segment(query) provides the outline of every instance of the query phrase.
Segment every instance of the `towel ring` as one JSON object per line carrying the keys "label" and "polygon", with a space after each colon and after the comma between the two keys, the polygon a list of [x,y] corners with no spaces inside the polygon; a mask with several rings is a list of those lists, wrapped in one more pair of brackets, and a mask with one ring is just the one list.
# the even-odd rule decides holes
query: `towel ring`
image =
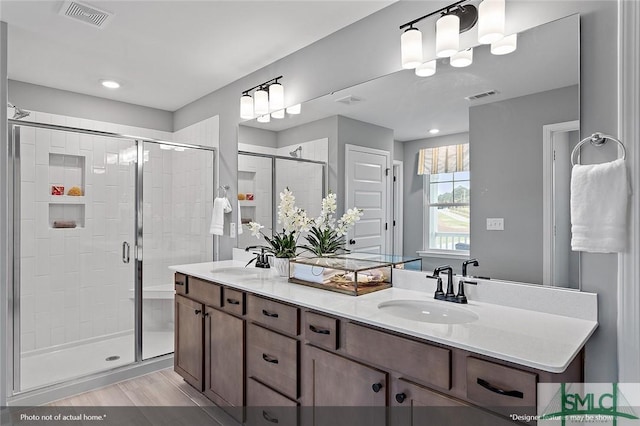
{"label": "towel ring", "polygon": [[623,143],[615,137],[608,135],[596,132],[590,136],[580,141],[573,149],[571,153],[571,164],[573,165],[580,164],[578,156],[578,162],[575,161],[575,155],[579,150],[581,146],[587,142],[596,147],[599,147],[603,145],[609,140],[615,141],[618,144],[622,151],[622,160],[626,160],[626,149]]}

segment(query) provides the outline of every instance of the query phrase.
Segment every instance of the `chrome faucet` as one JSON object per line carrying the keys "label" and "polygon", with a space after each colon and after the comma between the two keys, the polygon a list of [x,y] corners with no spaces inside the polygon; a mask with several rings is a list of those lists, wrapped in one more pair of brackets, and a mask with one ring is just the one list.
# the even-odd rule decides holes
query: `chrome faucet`
{"label": "chrome faucet", "polygon": [[[467,303],[467,298],[464,292],[464,280],[459,280],[458,291],[457,295],[453,292],[453,268],[449,265],[443,265],[435,268],[433,275],[437,280],[437,288],[433,298],[439,300],[443,300],[456,303],[465,304]],[[442,290],[442,281],[439,275],[442,272],[447,272],[448,274],[446,294]]]}

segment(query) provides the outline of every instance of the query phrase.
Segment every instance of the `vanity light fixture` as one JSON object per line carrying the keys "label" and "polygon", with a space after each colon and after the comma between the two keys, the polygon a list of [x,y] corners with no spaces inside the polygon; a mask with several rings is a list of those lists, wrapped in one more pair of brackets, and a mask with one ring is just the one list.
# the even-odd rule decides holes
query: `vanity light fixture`
{"label": "vanity light fixture", "polygon": [[401,47],[402,67],[406,69],[412,69],[417,67],[421,64],[423,59],[422,44],[422,33],[411,25],[401,36]]}
{"label": "vanity light fixture", "polygon": [[478,21],[478,41],[482,44],[490,44],[496,42],[504,37],[505,19],[505,0],[484,0],[479,4]]}
{"label": "vanity light fixture", "polygon": [[516,50],[517,46],[517,32],[508,36],[506,36],[499,40],[491,43],[491,53],[495,55],[505,55],[511,53]]}
{"label": "vanity light fixture", "polygon": [[459,48],[459,44],[460,18],[454,14],[443,14],[443,16],[436,21],[436,55],[439,57],[449,57],[458,52]]}
{"label": "vanity light fixture", "polygon": [[279,81],[283,76],[279,76],[243,91],[240,100],[240,117],[243,119],[252,119],[258,116],[270,115],[269,113],[284,109],[284,89],[282,85]]}
{"label": "vanity light fixture", "polygon": [[301,112],[301,104],[297,104],[286,108],[286,112],[289,114],[294,115],[300,114]]}
{"label": "vanity light fixture", "polygon": [[473,61],[473,47],[465,50],[460,51],[451,56],[450,61],[450,65],[453,67],[465,67],[471,65]]}
{"label": "vanity light fixture", "polygon": [[271,117],[275,119],[281,119],[285,118],[285,111],[284,109],[280,109],[271,113]]}
{"label": "vanity light fixture", "polygon": [[116,89],[120,88],[121,84],[116,81],[112,80],[101,80],[101,83],[103,87],[110,89]]}
{"label": "vanity light fixture", "polygon": [[436,59],[429,61],[423,63],[418,66],[415,70],[416,75],[420,77],[426,77],[434,75],[436,72]]}

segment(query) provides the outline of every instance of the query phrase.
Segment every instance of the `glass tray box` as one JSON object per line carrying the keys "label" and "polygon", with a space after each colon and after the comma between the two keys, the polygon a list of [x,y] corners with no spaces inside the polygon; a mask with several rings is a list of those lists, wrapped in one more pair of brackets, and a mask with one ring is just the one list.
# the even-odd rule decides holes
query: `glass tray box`
{"label": "glass tray box", "polygon": [[355,259],[340,257],[316,257],[312,258],[300,258],[290,259],[289,281],[295,283],[356,296],[384,289],[391,287],[391,275],[393,265],[389,262],[383,262],[371,260]]}
{"label": "glass tray box", "polygon": [[391,263],[394,269],[400,269],[420,271],[422,270],[422,260],[421,258],[387,254],[376,254],[361,252],[352,252],[348,253],[331,256],[335,257],[375,261],[383,263]]}

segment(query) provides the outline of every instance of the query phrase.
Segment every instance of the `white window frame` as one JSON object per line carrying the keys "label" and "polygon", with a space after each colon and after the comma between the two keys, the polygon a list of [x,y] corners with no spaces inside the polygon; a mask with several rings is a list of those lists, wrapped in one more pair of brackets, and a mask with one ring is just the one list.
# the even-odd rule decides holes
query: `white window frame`
{"label": "white window frame", "polygon": [[[421,256],[427,256],[457,259],[467,259],[470,255],[470,251],[433,249],[429,248],[430,228],[430,208],[432,204],[430,202],[430,175],[426,173],[423,177],[423,249],[416,252]],[[470,203],[448,203],[444,204],[437,204],[446,207],[469,206],[470,209]],[[471,176],[468,181],[471,182]]]}

